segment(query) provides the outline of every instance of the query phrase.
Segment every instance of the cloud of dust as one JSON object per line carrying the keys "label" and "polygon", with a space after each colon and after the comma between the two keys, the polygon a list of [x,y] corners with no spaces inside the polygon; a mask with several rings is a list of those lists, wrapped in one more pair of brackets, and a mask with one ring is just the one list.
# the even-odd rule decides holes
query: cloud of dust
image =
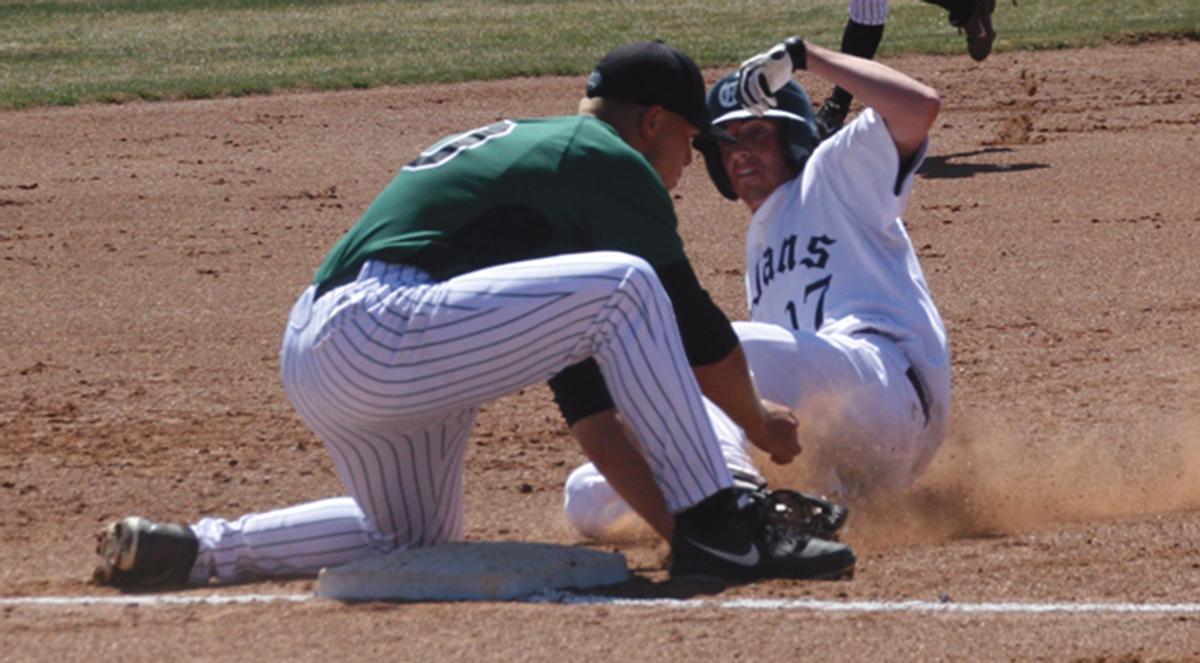
{"label": "cloud of dust", "polygon": [[[1073,447],[1055,448],[1051,454],[1033,454],[1020,438],[996,421],[956,421],[950,439],[945,442],[929,471],[910,490],[900,495],[852,506],[852,513],[857,515],[846,538],[864,548],[927,543],[959,538],[995,536],[1039,528],[1055,522],[1080,522],[1168,512],[1200,506],[1200,416],[1177,424],[1157,425],[1158,432],[1113,431],[1112,438],[1086,441]],[[1118,438],[1137,442],[1133,453],[1128,445],[1117,444]]]}
{"label": "cloud of dust", "polygon": [[[998,416],[956,413],[951,432],[926,473],[908,491],[850,504],[851,518],[845,539],[861,551],[933,543],[957,539],[998,536],[1039,529],[1057,523],[1108,520],[1200,508],[1200,413],[1174,422],[1153,421],[1112,429],[1111,434],[1036,448]],[[771,486],[807,490],[822,483],[802,456],[787,467],[772,464],[762,452],[752,448],[749,452]],[[657,540],[655,533],[632,513],[606,534],[605,540],[631,543]],[[804,437],[828,433],[814,422],[829,421],[837,403],[829,403],[813,421],[800,421]]]}

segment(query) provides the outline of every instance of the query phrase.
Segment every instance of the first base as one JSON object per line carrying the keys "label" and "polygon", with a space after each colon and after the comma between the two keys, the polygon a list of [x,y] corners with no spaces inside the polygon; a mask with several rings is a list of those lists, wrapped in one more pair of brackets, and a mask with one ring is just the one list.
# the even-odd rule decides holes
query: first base
{"label": "first base", "polygon": [[631,577],[624,555],[576,547],[522,542],[480,542],[476,543],[455,543],[401,551],[320,570],[317,593],[321,597],[347,601],[388,600],[405,601],[431,601],[510,600],[553,589],[594,587],[618,583]]}

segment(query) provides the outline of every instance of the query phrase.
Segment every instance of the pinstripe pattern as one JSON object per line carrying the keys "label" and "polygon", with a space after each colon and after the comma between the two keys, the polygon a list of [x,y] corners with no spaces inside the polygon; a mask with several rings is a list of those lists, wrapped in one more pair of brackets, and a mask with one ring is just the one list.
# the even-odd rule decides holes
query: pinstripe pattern
{"label": "pinstripe pattern", "polygon": [[[612,533],[635,515],[631,507],[620,497],[592,463],[588,462],[575,469],[567,479],[564,489],[564,513],[568,521],[581,533],[588,537],[599,538]],[[749,443],[743,430],[729,418],[727,414],[705,397],[703,401],[709,419],[718,438],[726,465],[739,485],[752,488],[765,483],[765,479],[756,468],[747,451]]]}
{"label": "pinstripe pattern", "polygon": [[319,501],[262,514],[248,514],[233,522],[215,518],[206,518],[191,526],[201,539],[212,542],[194,568],[193,581],[204,582],[214,575],[223,581],[234,582],[265,576],[280,577],[312,574],[328,563],[336,563],[347,556],[360,557],[371,552],[372,547],[363,524],[362,512],[352,498],[342,497]]}
{"label": "pinstripe pattern", "polygon": [[849,0],[849,18],[858,24],[874,26],[885,24],[888,11],[888,0]]}
{"label": "pinstripe pattern", "polygon": [[476,406],[546,380],[567,366],[593,356],[600,366],[618,409],[638,435],[669,508],[676,513],[733,483],[685,355],[671,305],[651,267],[642,259],[620,253],[594,252],[506,264],[435,283],[417,268],[368,261],[355,281],[314,300],[311,287],[294,306],[281,353],[284,386],[293,405],[329,450],[348,495],[230,521],[209,518],[193,526],[202,541],[196,576],[208,572],[223,580],[310,573],[321,566],[346,562],[377,552],[437,544],[460,538],[463,528],[463,461]]}

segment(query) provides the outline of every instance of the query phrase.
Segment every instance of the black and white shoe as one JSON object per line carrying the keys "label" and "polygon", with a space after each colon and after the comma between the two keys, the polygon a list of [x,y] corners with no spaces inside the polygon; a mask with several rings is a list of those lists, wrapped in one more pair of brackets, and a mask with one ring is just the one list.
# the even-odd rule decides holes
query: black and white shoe
{"label": "black and white shoe", "polygon": [[980,62],[986,59],[991,51],[996,35],[992,20],[992,15],[995,10],[996,0],[975,0],[966,4],[969,13],[956,15],[952,13],[950,17],[950,23],[966,33],[968,53],[975,61]]}
{"label": "black and white shoe", "polygon": [[198,540],[189,527],[179,524],[157,523],[141,517],[131,516],[109,524],[97,536],[97,552],[101,559],[93,574],[96,584],[107,585],[126,590],[161,589],[186,586],[198,553]]}
{"label": "black and white shoe", "polygon": [[849,111],[849,104],[840,103],[835,98],[830,98],[821,105],[815,114],[814,119],[819,141],[824,141],[842,128]]}
{"label": "black and white shoe", "polygon": [[816,579],[836,579],[852,577],[857,558],[849,545],[820,538],[788,524],[787,520],[764,511],[778,508],[779,501],[764,501],[764,492],[730,488],[717,493],[679,515],[672,543],[671,577],[702,575],[737,581],[744,581],[771,578]]}

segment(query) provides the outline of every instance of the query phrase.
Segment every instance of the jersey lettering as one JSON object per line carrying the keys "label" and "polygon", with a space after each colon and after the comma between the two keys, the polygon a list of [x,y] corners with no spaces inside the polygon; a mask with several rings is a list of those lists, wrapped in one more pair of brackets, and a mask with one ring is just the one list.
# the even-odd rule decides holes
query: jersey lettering
{"label": "jersey lettering", "polygon": [[794,301],[789,300],[785,306],[785,310],[788,314],[791,324],[793,330],[799,330],[800,326]]}
{"label": "jersey lettering", "polygon": [[772,248],[768,247],[764,252],[761,260],[762,268],[762,280],[764,288],[770,284],[774,279],[775,275],[773,253]]}
{"label": "jersey lettering", "polygon": [[811,237],[807,247],[810,257],[805,257],[797,263],[796,254],[797,235],[791,234],[782,240],[778,248],[778,257],[774,248],[768,246],[755,261],[751,305],[757,305],[764,291],[778,276],[795,270],[798,264],[810,269],[824,269],[829,259],[829,252],[824,248],[837,242],[825,235]]}
{"label": "jersey lettering", "polygon": [[831,274],[810,284],[804,289],[804,300],[807,304],[810,294],[819,290],[820,294],[817,300],[814,315],[814,330],[819,330],[823,322],[825,297],[828,291],[833,275]]}
{"label": "jersey lettering", "polygon": [[[811,294],[819,291],[819,295],[816,299],[812,331],[818,331],[823,323],[825,298],[830,286],[833,274],[830,274],[807,285],[804,290],[803,302],[808,303]],[[788,315],[793,330],[801,330],[801,326],[799,321],[797,307],[794,301],[790,300],[785,305],[785,311]]]}
{"label": "jersey lettering", "polygon": [[517,127],[516,123],[509,120],[504,120],[494,124],[474,129],[464,133],[449,137],[421,153],[421,155],[406,165],[401,169],[407,171],[416,171],[439,167],[465,151],[477,148],[494,139],[508,135]]}
{"label": "jersey lettering", "polygon": [[791,234],[781,243],[778,268],[779,273],[786,272],[795,269],[796,262],[795,255],[795,248],[797,240],[797,235]]}
{"label": "jersey lettering", "polygon": [[824,269],[829,257],[828,252],[821,245],[828,246],[834,244],[836,240],[831,239],[824,235],[819,236],[813,236],[810,240],[807,249],[810,254],[816,256],[816,260],[806,257],[800,263],[811,269]]}

